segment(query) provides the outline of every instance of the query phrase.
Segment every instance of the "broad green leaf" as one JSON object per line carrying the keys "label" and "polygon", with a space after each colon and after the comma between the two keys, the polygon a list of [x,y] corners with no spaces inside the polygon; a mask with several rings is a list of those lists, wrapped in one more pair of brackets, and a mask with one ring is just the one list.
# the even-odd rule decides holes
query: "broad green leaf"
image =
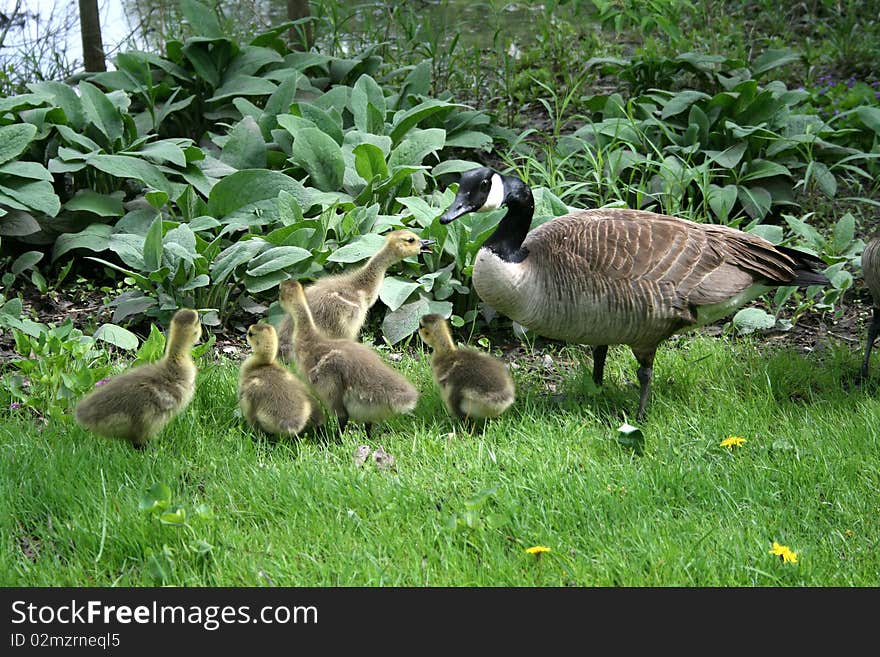
{"label": "broad green leaf", "polygon": [[409,297],[413,291],[419,287],[419,283],[399,277],[393,276],[389,276],[384,278],[380,288],[379,297],[384,304],[392,311],[397,310]]}
{"label": "broad green leaf", "polygon": [[275,287],[284,280],[290,277],[286,271],[281,270],[273,272],[257,277],[255,277],[245,274],[243,278],[246,288],[249,292],[254,294],[266,291]]}
{"label": "broad green leaf", "polygon": [[0,127],[0,163],[4,163],[15,158],[22,153],[37,133],[37,127],[28,123],[19,123]]}
{"label": "broad green leaf", "polygon": [[311,252],[305,249],[294,246],[280,246],[270,248],[263,252],[251,262],[246,272],[248,275],[257,277],[285,269],[306,259],[312,256]]}
{"label": "broad green leaf", "polygon": [[780,164],[766,160],[760,159],[753,159],[744,165],[743,170],[739,178],[740,182],[782,175],[782,176],[791,177],[791,173],[788,168]]}
{"label": "broad green leaf", "polygon": [[769,49],[765,51],[752,62],[752,73],[755,78],[768,71],[788,64],[798,62],[802,59],[802,55],[796,50],[789,48],[781,48],[779,49]]}
{"label": "broad green leaf", "polygon": [[835,176],[824,163],[816,161],[812,161],[808,167],[808,172],[813,184],[817,186],[823,193],[830,198],[834,198],[837,191],[837,182]]}
{"label": "broad green leaf", "polygon": [[16,179],[8,179],[0,186],[0,190],[18,203],[26,205],[30,209],[36,210],[52,217],[56,216],[60,209],[61,205],[59,197],[55,193],[52,183],[45,181],[20,182]]}
{"label": "broad green leaf", "polygon": [[748,230],[748,232],[759,236],[767,240],[773,244],[780,244],[784,238],[784,234],[782,226],[771,224],[757,224]]}
{"label": "broad green leaf", "polygon": [[747,142],[739,142],[721,152],[715,151],[706,151],[706,154],[715,162],[721,166],[727,168],[733,168],[739,163],[743,156],[747,147]]}
{"label": "broad green leaf", "polygon": [[125,233],[115,233],[110,236],[108,243],[108,248],[115,253],[127,266],[136,271],[144,271],[146,268],[143,257],[144,240],[143,236]]}
{"label": "broad green leaf", "polygon": [[98,169],[113,176],[121,178],[129,178],[138,180],[148,186],[173,196],[173,188],[157,166],[138,158],[122,155],[94,154],[87,158],[88,163]]}
{"label": "broad green leaf", "polygon": [[221,153],[220,160],[239,170],[248,169],[266,169],[266,145],[261,131],[256,121],[252,117],[246,116],[236,124],[230,133]]}
{"label": "broad green leaf", "polygon": [[191,280],[177,288],[181,291],[187,291],[210,285],[210,279],[208,275],[204,274],[199,274]]}
{"label": "broad green leaf", "polygon": [[[336,108],[325,109],[310,103],[301,102],[292,106],[292,111],[297,112],[304,118],[308,120],[322,132],[333,138],[336,143],[341,146],[343,142],[342,117]],[[295,139],[298,133],[292,133]]]}
{"label": "broad green leaf", "polygon": [[770,209],[772,201],[771,194],[765,189],[761,187],[752,187],[738,186],[738,197],[745,211],[751,218],[759,220],[766,216]]}
{"label": "broad green leaf", "polygon": [[169,202],[169,196],[166,192],[153,190],[144,193],[144,197],[151,207],[157,210],[159,210]]}
{"label": "broad green leaf", "polygon": [[468,130],[469,131],[459,131],[446,138],[445,146],[463,148],[488,150],[491,146],[493,142],[493,138],[484,132]]}
{"label": "broad green leaf", "polygon": [[312,185],[323,191],[336,191],[341,188],[345,171],[345,165],[341,147],[328,135],[315,128],[306,128],[296,134],[293,145],[290,160],[308,173]]}
{"label": "broad green leaf", "polygon": [[13,274],[18,275],[24,271],[32,268],[42,259],[44,254],[39,251],[27,251],[16,258],[11,265],[11,270]]}
{"label": "broad green leaf", "polygon": [[418,330],[421,317],[427,314],[436,313],[448,318],[452,312],[452,303],[444,301],[431,301],[423,296],[416,301],[404,304],[394,311],[387,314],[383,320],[382,327],[384,337],[391,344],[395,344]]}
{"label": "broad green leaf", "polygon": [[392,152],[387,163],[390,169],[400,165],[420,165],[427,155],[431,153],[437,153],[445,147],[445,130],[437,128],[422,130],[413,130],[408,135]]}
{"label": "broad green leaf", "polygon": [[144,241],[143,250],[143,260],[145,265],[146,271],[156,271],[161,267],[162,261],[162,220],[160,216],[157,216],[152,223]]}
{"label": "broad green leaf", "polygon": [[855,237],[855,221],[854,217],[851,213],[847,212],[835,223],[833,231],[833,246],[835,253],[843,253],[849,246]]}
{"label": "broad green leaf", "polygon": [[81,81],[78,86],[80,91],[84,113],[88,121],[97,127],[99,131],[107,137],[110,145],[114,144],[122,137],[123,129],[123,121],[119,110],[111,101],[104,92],[86,81]]}
{"label": "broad green leaf", "polygon": [[208,203],[208,214],[216,218],[222,218],[241,208],[266,199],[276,199],[282,190],[291,194],[304,209],[310,207],[308,195],[302,184],[281,172],[265,169],[248,169],[231,174],[216,183],[211,190]]}
{"label": "broad green leaf", "polygon": [[661,119],[665,120],[682,112],[687,109],[697,101],[710,98],[710,96],[702,92],[689,90],[679,92],[674,95],[665,103],[661,112]]}
{"label": "broad green leaf", "polygon": [[142,511],[160,511],[166,509],[170,505],[171,497],[171,491],[169,487],[162,483],[156,483],[147,491],[142,496],[139,503],[139,509]]}
{"label": "broad green leaf", "polygon": [[236,268],[245,263],[251,262],[259,253],[269,247],[268,243],[260,239],[252,239],[250,240],[242,240],[233,244],[218,255],[211,265],[210,274],[215,285],[221,284]]}
{"label": "broad green leaf", "polygon": [[52,260],[54,261],[72,249],[83,248],[95,252],[100,252],[109,248],[109,241],[113,226],[106,224],[94,223],[77,233],[65,233],[58,236],[54,242]]}
{"label": "broad green leaf", "polygon": [[400,92],[397,104],[398,109],[405,107],[408,103],[410,95],[419,96],[423,96],[429,93],[433,76],[432,69],[432,60],[426,59],[415,66],[410,72],[405,79]]}
{"label": "broad green leaf", "polygon": [[422,121],[435,114],[442,112],[448,113],[454,109],[457,105],[445,101],[434,99],[429,99],[408,110],[398,111],[393,118],[390,136],[394,145],[398,145],[408,132]]}
{"label": "broad green leaf", "polygon": [[137,349],[139,342],[137,336],[126,329],[114,324],[105,323],[96,330],[93,337],[98,340],[102,340],[127,351]]}
{"label": "broad green leaf", "polygon": [[378,134],[384,134],[385,128],[384,118],[387,111],[385,97],[382,89],[369,75],[362,75],[353,86],[350,100],[350,104],[355,126],[363,132]]}
{"label": "broad green leaf", "polygon": [[271,129],[275,127],[276,123],[276,116],[288,113],[295,98],[298,86],[303,77],[300,73],[283,81],[271,95],[266,102],[263,112],[258,121],[261,130],[265,141],[269,141],[271,136]]}
{"label": "broad green leaf", "polygon": [[867,127],[872,130],[877,134],[880,135],[880,108],[868,106],[860,106],[855,111],[856,115],[862,122]]}
{"label": "broad green leaf", "polygon": [[739,310],[733,317],[732,322],[739,334],[743,335],[759,331],[772,329],[776,324],[776,320],[774,316],[759,308],[750,307]]}
{"label": "broad green leaf", "polygon": [[202,36],[213,38],[219,38],[225,35],[216,14],[214,10],[197,0],[181,0],[180,5],[181,12],[195,34]]}
{"label": "broad green leaf", "polygon": [[161,514],[160,513],[159,519],[162,524],[173,525],[183,525],[186,521],[186,509],[181,506],[176,506]]}
{"label": "broad green leaf", "polygon": [[229,98],[243,96],[269,95],[275,92],[277,88],[275,84],[265,78],[240,75],[231,78],[218,88],[213,96],[206,101],[212,103]]}
{"label": "broad green leaf", "polygon": [[[19,237],[31,235],[40,231],[41,227],[31,214],[18,210],[13,210],[0,217],[0,236]],[[2,205],[2,200],[0,200],[0,205]]]}
{"label": "broad green leaf", "polygon": [[793,231],[808,243],[811,248],[821,251],[825,243],[825,239],[816,228],[810,225],[801,219],[788,215],[783,215],[786,222]]}
{"label": "broad green leaf", "polygon": [[121,196],[114,196],[98,193],[90,189],[86,188],[80,190],[63,206],[65,210],[72,211],[80,211],[87,212],[104,217],[120,217],[125,213]]}
{"label": "broad green leaf", "polygon": [[156,142],[151,142],[141,148],[140,150],[130,154],[135,156],[139,155],[159,164],[166,162],[171,163],[180,167],[186,167],[187,163],[187,159],[183,149],[177,144],[169,140],[163,140]]}
{"label": "broad green leaf", "polygon": [[385,243],[385,239],[383,236],[374,234],[366,234],[333,252],[326,260],[332,262],[351,263],[360,261],[370,257],[380,250]]}
{"label": "broad green leaf", "polygon": [[456,159],[452,159],[450,160],[445,160],[432,168],[432,175],[436,177],[447,174],[458,174],[471,169],[482,166],[478,163],[471,161]]}
{"label": "broad green leaf", "polygon": [[369,182],[376,178],[383,179],[388,177],[388,170],[384,155],[382,151],[379,147],[369,143],[362,143],[354,147],[353,152],[355,159],[355,168],[358,174],[365,180]]}
{"label": "broad green leaf", "polygon": [[38,162],[20,161],[10,161],[0,166],[0,174],[7,174],[36,180],[53,181],[53,177],[50,171],[44,166]]}
{"label": "broad green leaf", "polygon": [[283,59],[279,53],[271,48],[251,45],[245,45],[230,63],[224,72],[224,78],[229,79],[238,75],[255,75],[259,70],[268,65],[283,62]]}

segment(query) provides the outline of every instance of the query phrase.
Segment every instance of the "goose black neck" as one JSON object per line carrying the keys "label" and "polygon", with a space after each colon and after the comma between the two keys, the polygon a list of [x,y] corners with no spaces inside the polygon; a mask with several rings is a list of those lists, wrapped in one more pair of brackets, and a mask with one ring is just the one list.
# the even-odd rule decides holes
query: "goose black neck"
{"label": "goose black neck", "polygon": [[495,231],[485,240],[484,247],[489,249],[503,260],[516,263],[523,261],[528,254],[528,249],[523,248],[522,244],[529,231],[534,212],[534,201],[530,188],[520,179],[510,176],[502,176],[504,187],[504,199],[503,203],[507,208],[507,212],[498,225]]}

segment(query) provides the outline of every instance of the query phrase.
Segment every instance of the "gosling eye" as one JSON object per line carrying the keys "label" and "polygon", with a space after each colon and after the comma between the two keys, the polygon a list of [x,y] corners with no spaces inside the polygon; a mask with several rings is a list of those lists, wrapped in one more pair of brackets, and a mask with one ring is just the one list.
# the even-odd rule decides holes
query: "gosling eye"
{"label": "gosling eye", "polygon": [[415,238],[410,237],[409,239],[408,237],[406,241],[411,244],[415,242]]}

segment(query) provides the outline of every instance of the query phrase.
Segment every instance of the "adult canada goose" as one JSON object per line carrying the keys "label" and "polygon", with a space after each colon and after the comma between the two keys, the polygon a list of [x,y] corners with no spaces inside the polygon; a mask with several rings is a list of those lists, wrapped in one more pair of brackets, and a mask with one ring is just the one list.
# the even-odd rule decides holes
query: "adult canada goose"
{"label": "adult canada goose", "polygon": [[191,350],[201,337],[202,329],[196,311],[182,308],[172,318],[164,356],[157,362],[138,366],[113,377],[84,396],[75,407],[75,420],[80,426],[101,435],[127,440],[136,448],[143,448],[151,437],[160,431],[170,420],[187,406],[193,397],[197,370],[192,358]]}
{"label": "adult canada goose", "polygon": [[[388,268],[407,257],[429,252],[434,240],[421,239],[410,230],[396,230],[387,234],[382,248],[363,265],[350,271],[323,277],[306,287],[306,296],[315,324],[327,337],[356,340],[363,325],[368,311],[376,302],[383,279]],[[292,319],[286,315],[279,326],[279,341],[282,360],[291,361]]]}
{"label": "adult canada goose", "polygon": [[873,345],[880,333],[880,232],[877,232],[869,241],[863,252],[861,259],[864,278],[873,299],[873,318],[868,328],[864,357],[860,373],[860,379],[867,380],[869,361]]}
{"label": "adult canada goose", "polygon": [[463,172],[454,201],[439,220],[445,224],[471,212],[507,207],[506,215],[479,250],[473,266],[473,285],[482,301],[537,334],[554,339],[593,346],[593,380],[601,385],[608,345],[628,344],[639,363],[640,400],[637,419],[644,419],[653,373],[653,361],[659,344],[673,334],[720,319],[775,286],[828,285],[828,278],[817,270],[825,264],[814,256],[773,244],[753,234],[718,225],[704,224],[646,211],[608,208],[572,211],[529,231],[535,205],[530,188],[520,179],[483,167]]}
{"label": "adult canada goose", "polygon": [[450,413],[457,418],[479,420],[499,416],[515,401],[515,390],[513,381],[505,364],[491,355],[467,348],[459,348],[454,342],[447,323],[441,315],[429,314],[421,317],[419,332],[421,339],[433,349],[431,363],[434,380]]}
{"label": "adult canada goose", "polygon": [[247,340],[253,352],[241,365],[238,380],[238,402],[244,416],[249,424],[269,434],[294,436],[298,434],[310,423],[317,426],[323,423],[323,413],[317,400],[313,397],[305,384],[277,361],[278,341],[275,328],[271,324],[260,323],[249,326],[247,333]]}
{"label": "adult canada goose", "polygon": [[327,338],[315,325],[301,284],[294,280],[285,280],[279,287],[280,306],[293,317],[292,344],[292,356],[297,365],[326,406],[337,415],[341,434],[350,420],[364,423],[368,437],[374,423],[383,421],[395,414],[408,413],[416,407],[418,391],[407,379],[383,362],[379,355],[366,345],[351,340]]}

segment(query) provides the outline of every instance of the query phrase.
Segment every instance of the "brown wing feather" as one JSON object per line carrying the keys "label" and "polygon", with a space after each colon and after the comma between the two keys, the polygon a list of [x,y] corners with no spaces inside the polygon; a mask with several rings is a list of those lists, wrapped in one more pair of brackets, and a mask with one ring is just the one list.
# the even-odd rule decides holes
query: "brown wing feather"
{"label": "brown wing feather", "polygon": [[662,297],[658,302],[673,307],[710,304],[725,301],[755,283],[783,284],[794,279],[794,260],[760,237],[723,226],[701,224],[678,218],[644,211],[620,209],[596,209],[576,212],[541,225],[530,234],[523,245],[540,260],[564,257],[571,266],[609,280],[624,280],[656,290]]}

